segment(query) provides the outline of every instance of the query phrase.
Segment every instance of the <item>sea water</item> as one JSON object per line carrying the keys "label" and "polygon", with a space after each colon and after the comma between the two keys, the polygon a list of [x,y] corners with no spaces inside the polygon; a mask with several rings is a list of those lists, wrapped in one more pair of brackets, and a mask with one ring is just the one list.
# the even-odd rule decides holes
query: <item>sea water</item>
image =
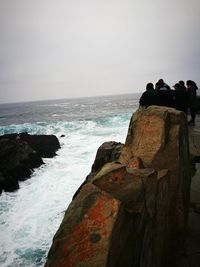
{"label": "sea water", "polygon": [[55,157],[50,159],[43,159],[45,164],[34,171],[30,179],[20,182],[20,188],[14,192],[3,192],[0,196],[0,266],[10,266],[15,267],[22,266],[43,266],[45,262],[48,251],[52,243],[52,239],[60,224],[67,208],[74,194],[89,173],[93,164],[98,147],[104,142],[109,141],[115,141],[124,143],[126,136],[131,115],[138,107],[139,94],[130,94],[132,95],[109,96],[106,97],[71,99],[11,104],[0,104],[0,135],[11,133],[27,132],[30,134],[53,134],[57,136],[61,144],[61,148]]}

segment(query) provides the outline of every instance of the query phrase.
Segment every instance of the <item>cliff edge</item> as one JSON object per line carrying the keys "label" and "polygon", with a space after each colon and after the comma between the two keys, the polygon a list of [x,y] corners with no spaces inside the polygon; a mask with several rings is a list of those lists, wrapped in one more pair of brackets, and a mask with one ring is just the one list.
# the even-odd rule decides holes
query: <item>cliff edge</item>
{"label": "cliff edge", "polygon": [[134,266],[145,267],[158,267],[181,266],[180,262],[184,253],[184,244],[186,236],[188,219],[191,181],[187,121],[184,113],[165,107],[150,106],[146,109],[140,109],[133,114],[131,119],[125,144],[113,142],[103,144],[97,152],[96,158],[91,171],[86,180],[76,193],[66,212],[62,222],[54,238],[45,266],[101,267],[130,267]]}

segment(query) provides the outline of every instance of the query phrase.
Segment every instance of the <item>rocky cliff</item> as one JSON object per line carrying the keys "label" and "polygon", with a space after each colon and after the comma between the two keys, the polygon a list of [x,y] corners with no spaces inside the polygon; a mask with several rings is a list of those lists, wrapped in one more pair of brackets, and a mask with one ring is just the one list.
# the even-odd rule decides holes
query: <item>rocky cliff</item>
{"label": "rocky cliff", "polygon": [[0,136],[0,194],[2,190],[8,191],[12,191],[19,188],[19,184],[18,182],[30,177],[33,168],[38,167],[43,164],[42,157],[53,157],[56,153],[60,146],[59,142],[56,136],[50,135],[30,135],[26,133],[22,133],[20,134],[9,134]]}
{"label": "rocky cliff", "polygon": [[76,193],[66,212],[60,227],[54,237],[52,246],[49,252],[46,266],[101,267],[161,267],[177,266],[183,251],[187,228],[190,188],[190,175],[187,121],[183,113],[170,108],[152,106],[146,109],[140,109],[134,113],[131,119],[125,144],[112,142],[103,144],[98,150],[91,172]]}

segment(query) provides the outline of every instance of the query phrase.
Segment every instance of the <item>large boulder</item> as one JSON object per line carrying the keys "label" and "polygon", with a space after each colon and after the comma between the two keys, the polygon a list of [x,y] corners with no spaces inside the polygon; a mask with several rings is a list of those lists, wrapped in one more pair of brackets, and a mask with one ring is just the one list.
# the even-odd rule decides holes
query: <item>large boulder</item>
{"label": "large boulder", "polygon": [[[187,121],[184,113],[171,108],[152,106],[146,109],[140,109],[132,116],[125,145],[121,145],[116,157],[112,158],[110,150],[103,149],[100,154],[106,158],[96,161],[83,186],[77,191],[58,231],[54,238],[52,247],[48,256],[46,266],[59,266],[88,267],[93,266],[104,267],[162,267],[177,266],[180,256],[184,249],[184,242],[186,237],[189,205],[190,175]],[[83,213],[81,206],[87,207],[88,205],[83,196],[87,196],[86,187],[99,191],[117,204],[117,208],[114,213],[107,199],[108,205],[104,203],[107,216],[104,224],[99,223],[102,219],[102,207],[90,202],[90,208],[85,208]],[[106,241],[103,247],[96,244],[89,245],[90,233],[90,224],[99,232],[106,230]],[[87,218],[91,216],[90,209],[96,214],[91,223],[86,223]],[[80,246],[80,239],[86,240],[87,245]],[[75,229],[79,229],[81,238],[74,234]],[[109,230],[105,225],[110,224]],[[113,147],[117,146],[113,142]]]}
{"label": "large boulder", "polygon": [[178,230],[185,232],[185,228],[187,224],[188,216],[189,199],[190,191],[190,181],[191,183],[190,172],[189,147],[188,140],[188,130],[186,117],[184,113],[170,108],[152,106],[147,109],[142,109],[132,115],[124,150],[129,152],[128,153],[129,158],[133,156],[141,158],[145,167],[150,167],[156,169],[154,170],[168,169],[170,173],[170,196],[171,210],[173,214],[171,217],[175,224]]}
{"label": "large boulder", "polygon": [[24,180],[30,176],[32,172],[33,168],[37,168],[44,163],[41,157],[50,157],[54,156],[56,151],[60,146],[58,141],[55,136],[46,136],[44,135],[40,136],[34,135],[30,135],[26,133],[22,133],[20,134],[11,134],[0,136],[0,194],[2,190],[8,191],[12,191],[19,188],[19,185],[18,181]]}
{"label": "large boulder", "polygon": [[96,172],[99,171],[104,164],[109,162],[116,161],[119,157],[121,153],[121,150],[123,146],[123,144],[118,142],[110,141],[111,142],[106,142],[104,143],[98,148],[94,163],[92,166],[92,172]]}
{"label": "large boulder", "polygon": [[15,140],[10,140],[6,138],[1,138],[0,141],[0,192],[3,190],[8,191],[12,191],[19,188],[18,181],[22,181],[26,178],[30,177],[33,168],[39,167],[43,162],[42,158],[38,154],[27,142]]}
{"label": "large boulder", "polygon": [[73,198],[77,197],[76,196],[84,185],[93,177],[97,174],[97,173],[106,163],[110,162],[117,161],[121,154],[121,151],[123,147],[123,144],[118,142],[112,141],[108,141],[110,142],[105,142],[98,148],[94,162],[92,166],[90,174],[86,177],[86,179],[81,185],[75,193]]}

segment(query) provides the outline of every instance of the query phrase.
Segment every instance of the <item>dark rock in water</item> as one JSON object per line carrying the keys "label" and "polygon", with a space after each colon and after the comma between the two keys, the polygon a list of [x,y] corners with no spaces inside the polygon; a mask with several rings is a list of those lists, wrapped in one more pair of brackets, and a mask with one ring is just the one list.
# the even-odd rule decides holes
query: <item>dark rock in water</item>
{"label": "dark rock in water", "polygon": [[22,140],[27,141],[31,146],[31,147],[39,153],[41,157],[50,158],[56,155],[56,152],[60,147],[59,141],[55,135],[30,135],[26,133],[23,133],[19,136],[21,136]]}
{"label": "dark rock in water", "polygon": [[46,135],[30,135],[26,133],[20,134],[13,134],[0,136],[0,192],[3,190],[8,191],[12,191],[19,188],[18,181],[24,180],[30,176],[34,167],[35,169],[43,164],[42,157],[51,157],[55,155],[55,151],[60,147],[59,143],[56,137],[51,135],[50,136]]}
{"label": "dark rock in water", "polygon": [[186,237],[188,217],[190,184],[191,179],[189,161],[188,130],[186,117],[184,113],[171,108],[152,106],[146,109],[140,109],[132,116],[125,145],[121,145],[117,148],[116,142],[103,144],[99,149],[91,172],[84,183],[75,195],[54,238],[45,267],[54,267],[69,266],[74,267],[84,266],[91,267],[170,267],[186,266],[176,264],[184,250],[184,242]]}
{"label": "dark rock in water", "polygon": [[7,138],[10,140],[21,139],[19,140],[26,141],[41,157],[50,158],[56,155],[56,152],[60,147],[59,141],[55,135],[30,135],[26,132],[22,132],[24,133],[16,134],[10,134],[2,136],[0,138]]}
{"label": "dark rock in water", "polygon": [[62,138],[66,136],[64,135],[63,133],[60,137]]}
{"label": "dark rock in water", "polygon": [[4,190],[7,191],[12,191],[19,188],[18,182],[25,179],[30,176],[33,168],[39,167],[43,163],[42,159],[38,153],[26,142],[21,140],[10,140],[6,138],[0,138],[0,171],[1,175],[0,182],[0,191]]}

